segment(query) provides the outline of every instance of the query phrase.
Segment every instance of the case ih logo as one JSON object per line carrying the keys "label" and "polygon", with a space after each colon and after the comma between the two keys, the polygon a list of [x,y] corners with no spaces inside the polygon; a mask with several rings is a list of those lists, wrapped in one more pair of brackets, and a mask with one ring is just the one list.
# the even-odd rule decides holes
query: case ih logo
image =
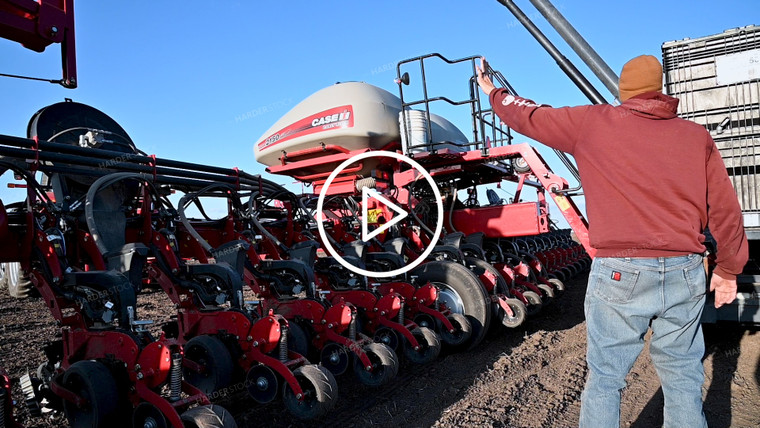
{"label": "case ih logo", "polygon": [[312,122],[312,126],[331,125],[329,127],[325,126],[324,129],[327,129],[339,126],[342,124],[338,122],[348,121],[352,113],[352,112],[347,110],[339,114],[336,113],[331,115],[319,118],[315,118]]}
{"label": "case ih logo", "polygon": [[334,129],[339,129],[350,128],[354,126],[353,109],[351,105],[345,105],[326,110],[299,120],[276,133],[271,135],[262,141],[258,143],[257,148],[261,150],[295,138],[320,132],[328,131]]}

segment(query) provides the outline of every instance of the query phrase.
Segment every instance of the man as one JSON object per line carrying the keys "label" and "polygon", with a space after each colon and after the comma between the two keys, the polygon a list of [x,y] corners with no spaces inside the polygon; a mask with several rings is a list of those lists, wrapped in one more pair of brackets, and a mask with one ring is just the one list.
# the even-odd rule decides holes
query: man
{"label": "man", "polygon": [[644,346],[644,337],[651,323],[650,353],[660,378],[665,399],[664,427],[707,427],[702,407],[703,364],[704,344],[700,320],[705,301],[706,281],[702,255],[705,251],[703,230],[708,226],[717,244],[717,259],[709,289],[715,291],[715,307],[732,302],[736,295],[736,278],[749,258],[739,203],[716,145],[704,127],[676,117],[678,100],[662,93],[662,67],[654,56],[638,56],[624,65],[619,82],[620,106],[605,105],[553,108],[507,94],[504,89],[496,89],[485,71],[485,58],[478,70],[478,82],[498,116],[515,131],[575,156],[585,190],[590,242],[598,252],[591,269],[585,303],[588,342],[587,361],[589,372],[582,398],[580,426],[592,428],[620,427],[620,391],[626,386],[625,378]]}

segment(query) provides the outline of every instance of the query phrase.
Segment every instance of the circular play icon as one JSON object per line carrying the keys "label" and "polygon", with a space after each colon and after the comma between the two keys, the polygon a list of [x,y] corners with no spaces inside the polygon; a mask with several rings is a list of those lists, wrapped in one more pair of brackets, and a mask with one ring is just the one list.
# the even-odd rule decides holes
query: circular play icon
{"label": "circular play icon", "polygon": [[[320,236],[325,250],[343,266],[355,273],[370,277],[392,277],[400,275],[414,268],[424,261],[431,253],[442,232],[444,212],[442,198],[439,190],[431,175],[416,161],[399,153],[382,151],[374,151],[359,154],[348,159],[340,164],[328,177],[321,189],[319,195],[316,213],[316,221]],[[430,186],[436,199],[437,219],[433,236],[430,243],[420,256],[405,266],[389,271],[371,271],[358,267],[344,259],[332,245],[322,222],[325,198],[328,193],[328,189],[340,172],[351,165],[372,157],[381,157],[392,158],[411,165],[414,171],[425,179]],[[401,207],[379,192],[365,187],[362,192],[361,240],[366,243],[395,225],[407,219],[411,207]],[[392,218],[384,218],[385,222],[370,230],[370,225],[373,214],[368,208],[371,200],[375,206],[381,205],[388,208],[382,212],[392,213]]]}

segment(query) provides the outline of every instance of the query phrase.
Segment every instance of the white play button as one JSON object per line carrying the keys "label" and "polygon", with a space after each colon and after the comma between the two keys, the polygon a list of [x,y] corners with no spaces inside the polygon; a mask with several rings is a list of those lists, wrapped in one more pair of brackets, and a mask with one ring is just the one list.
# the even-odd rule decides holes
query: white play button
{"label": "white play button", "polygon": [[[435,230],[430,243],[418,257],[408,262],[405,266],[390,270],[372,271],[360,268],[345,260],[332,245],[331,236],[327,234],[324,221],[318,221],[317,225],[323,247],[330,256],[347,269],[357,274],[373,278],[390,278],[401,275],[423,263],[433,251],[435,244],[438,240],[442,231],[444,214],[443,199],[436,183],[431,175],[416,161],[399,153],[379,150],[359,153],[342,162],[327,178],[320,189],[316,212],[317,218],[321,218],[325,215],[324,210],[325,197],[331,193],[327,190],[339,174],[343,173],[346,168],[368,158],[391,158],[399,163],[410,165],[415,172],[415,177],[423,177],[432,190],[436,202],[437,218]],[[361,239],[366,242],[407,217],[408,213],[384,197],[374,190],[362,188],[362,232]],[[370,233],[368,229],[367,220],[372,219],[372,224],[376,223],[375,219],[380,211],[391,211],[395,214],[389,221]],[[380,204],[387,206],[388,210],[375,210],[368,212],[368,201],[373,198]],[[342,187],[338,194],[342,194],[346,190]]]}
{"label": "white play button", "polygon": [[[362,230],[361,240],[367,242],[396,224],[408,216],[408,212],[402,209],[402,208],[390,201],[375,190],[364,187],[362,190],[362,218],[361,222]],[[368,229],[368,203],[371,198],[375,199],[387,207],[395,213],[391,219],[385,223],[379,226],[370,233]]]}

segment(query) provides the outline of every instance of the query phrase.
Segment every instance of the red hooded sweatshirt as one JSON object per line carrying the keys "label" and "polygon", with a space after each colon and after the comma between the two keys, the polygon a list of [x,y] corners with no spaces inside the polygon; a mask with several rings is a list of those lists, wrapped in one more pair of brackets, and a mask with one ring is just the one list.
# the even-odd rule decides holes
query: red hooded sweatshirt
{"label": "red hooded sweatshirt", "polygon": [[738,200],[717,147],[708,132],[701,125],[676,117],[678,99],[656,92],[641,93],[618,106],[603,105],[553,108],[507,94],[503,89],[492,90],[489,98],[495,112],[505,123],[516,131],[549,146],[571,154],[575,157],[584,187],[589,225],[590,243],[600,257],[663,257],[705,252],[703,230],[708,226],[717,243],[717,274],[729,280],[741,272],[748,258],[748,247]]}

